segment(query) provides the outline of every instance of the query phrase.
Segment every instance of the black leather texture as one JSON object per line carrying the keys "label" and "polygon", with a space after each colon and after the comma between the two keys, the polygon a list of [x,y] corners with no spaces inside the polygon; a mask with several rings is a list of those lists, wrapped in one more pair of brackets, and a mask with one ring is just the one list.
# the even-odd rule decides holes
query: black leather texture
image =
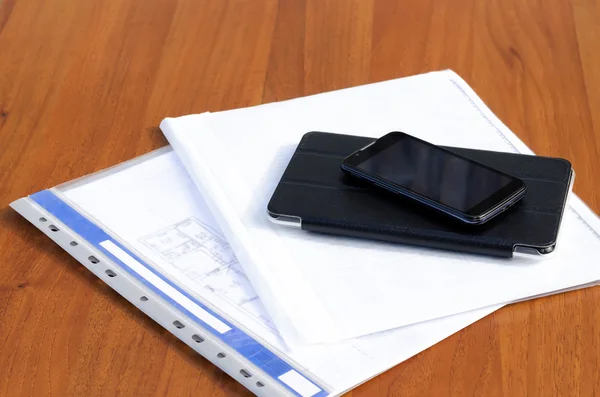
{"label": "black leather texture", "polygon": [[520,178],[527,184],[526,196],[514,206],[483,225],[466,225],[399,196],[380,189],[349,175],[341,170],[340,166],[345,157],[375,140],[370,138],[320,132],[310,132],[304,135],[284,173],[268,205],[269,212],[273,214],[301,217],[303,229],[314,232],[319,232],[472,253],[505,257],[512,257],[516,245],[547,247],[555,244],[572,175],[571,163],[564,159],[448,147],[452,151]]}

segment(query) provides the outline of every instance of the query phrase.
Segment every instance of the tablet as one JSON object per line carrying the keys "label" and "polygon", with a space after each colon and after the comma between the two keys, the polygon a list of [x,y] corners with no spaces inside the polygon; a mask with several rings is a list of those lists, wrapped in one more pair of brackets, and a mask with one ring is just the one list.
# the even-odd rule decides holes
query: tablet
{"label": "tablet", "polygon": [[363,238],[449,250],[505,257],[511,257],[516,253],[545,255],[554,251],[567,199],[572,188],[574,173],[570,162],[564,159],[518,154],[449,147],[447,149],[522,179],[527,184],[527,194],[519,203],[488,223],[481,225],[464,225],[435,213],[410,201],[361,181],[341,171],[340,166],[345,157],[375,140],[370,138],[321,132],[311,132],[304,135],[273,194],[267,207],[269,218],[280,225],[299,227],[307,231],[333,234],[357,238]]}

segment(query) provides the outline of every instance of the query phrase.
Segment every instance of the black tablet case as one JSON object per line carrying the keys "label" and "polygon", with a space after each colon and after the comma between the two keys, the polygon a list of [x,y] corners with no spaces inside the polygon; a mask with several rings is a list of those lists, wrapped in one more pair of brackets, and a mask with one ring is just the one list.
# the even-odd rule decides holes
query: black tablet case
{"label": "black tablet case", "polygon": [[448,147],[452,151],[520,178],[526,182],[527,194],[519,203],[485,224],[477,226],[461,224],[454,220],[445,218],[430,210],[401,197],[372,186],[341,171],[340,166],[344,158],[353,152],[367,145],[375,139],[320,132],[311,132],[304,135],[284,173],[268,205],[268,212],[301,218],[302,229],[311,231],[460,251],[505,257],[512,257],[516,245],[543,247],[555,244],[570,187],[572,168],[567,160],[555,158]]}

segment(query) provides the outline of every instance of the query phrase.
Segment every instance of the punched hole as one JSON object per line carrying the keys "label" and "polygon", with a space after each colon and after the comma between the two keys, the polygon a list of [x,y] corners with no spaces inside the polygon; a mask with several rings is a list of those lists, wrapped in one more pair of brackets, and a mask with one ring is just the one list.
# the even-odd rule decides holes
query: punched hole
{"label": "punched hole", "polygon": [[195,342],[200,343],[202,343],[204,340],[205,339],[200,336],[196,334],[194,334],[193,336],[192,334],[192,338]]}
{"label": "punched hole", "polygon": [[141,295],[140,300],[144,302],[149,300],[148,297],[144,296],[142,296]]}
{"label": "punched hole", "polygon": [[256,381],[256,386],[259,387],[263,387],[265,386],[264,383],[263,383],[259,381],[257,383]]}
{"label": "punched hole", "polygon": [[226,356],[226,354],[221,352],[217,354],[217,357],[220,358],[225,358]]}
{"label": "punched hole", "polygon": [[39,220],[41,222],[45,222],[48,220],[44,217],[40,217]]}
{"label": "punched hole", "polygon": [[239,371],[245,378],[249,378],[252,377],[252,374],[245,370],[246,369],[242,369]]}
{"label": "punched hole", "polygon": [[49,225],[49,229],[54,232],[60,231],[59,230],[59,228],[57,226],[53,225]]}
{"label": "punched hole", "polygon": [[181,329],[185,327],[185,325],[178,321],[174,321],[173,324],[176,328]]}
{"label": "punched hole", "polygon": [[98,259],[94,256],[89,256],[88,259],[91,263],[96,264],[100,262],[99,259]]}
{"label": "punched hole", "polygon": [[76,246],[79,244],[75,241],[71,241],[70,244],[72,246]]}
{"label": "punched hole", "polygon": [[115,277],[118,275],[115,272],[109,269],[104,272],[110,277]]}

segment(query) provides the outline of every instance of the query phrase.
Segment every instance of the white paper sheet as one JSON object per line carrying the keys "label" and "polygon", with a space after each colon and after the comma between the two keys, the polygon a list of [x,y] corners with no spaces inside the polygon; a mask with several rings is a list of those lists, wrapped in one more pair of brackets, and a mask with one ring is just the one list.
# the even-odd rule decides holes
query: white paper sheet
{"label": "white paper sheet", "polygon": [[267,220],[266,205],[295,147],[305,132],[322,131],[377,137],[394,130],[405,131],[437,144],[482,149],[531,153],[528,148],[498,120],[461,78],[449,70],[249,108],[163,120],[161,128],[202,194],[279,331],[290,346],[350,338],[584,284],[600,280],[600,268],[592,254],[600,249],[599,220],[576,196],[565,215],[558,247],[550,259],[522,257],[507,260],[332,236],[319,236],[273,224]]}
{"label": "white paper sheet", "polygon": [[83,179],[61,189],[63,199],[95,221],[162,273],[236,324],[240,325],[273,349],[316,377],[322,384],[330,386],[334,395],[346,391],[429,347],[455,332],[497,309],[493,307],[331,345],[320,345],[288,352],[261,303],[238,264],[237,260],[192,182],[172,151],[168,151],[137,164],[110,173]]}

